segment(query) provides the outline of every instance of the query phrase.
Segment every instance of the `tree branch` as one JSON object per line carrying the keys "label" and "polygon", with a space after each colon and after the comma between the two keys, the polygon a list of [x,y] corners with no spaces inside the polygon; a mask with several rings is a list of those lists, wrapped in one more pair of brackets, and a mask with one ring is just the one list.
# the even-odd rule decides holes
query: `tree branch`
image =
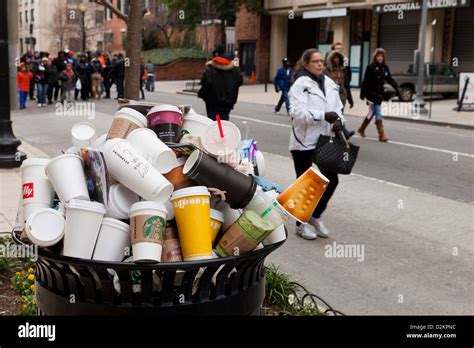
{"label": "tree branch", "polygon": [[116,7],[112,4],[110,0],[92,0],[92,2],[96,3],[103,6],[108,9],[117,16],[117,17],[125,22],[129,21],[128,20],[128,16],[126,15]]}

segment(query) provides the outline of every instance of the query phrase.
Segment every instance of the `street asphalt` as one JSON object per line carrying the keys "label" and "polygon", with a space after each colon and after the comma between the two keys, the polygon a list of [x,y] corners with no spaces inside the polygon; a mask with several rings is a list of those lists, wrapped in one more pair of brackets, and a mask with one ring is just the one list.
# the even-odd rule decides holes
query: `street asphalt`
{"label": "street asphalt", "polygon": [[[308,289],[325,299],[337,309],[348,314],[474,314],[474,276],[472,271],[474,258],[474,133],[469,130],[385,120],[386,133],[392,141],[385,144],[377,141],[375,127],[370,125],[367,140],[356,137],[350,140],[360,147],[359,157],[351,176],[340,176],[340,184],[323,218],[331,233],[329,238],[306,241],[295,236],[293,223],[288,223],[289,239],[282,248],[268,258],[307,285]],[[95,104],[95,118],[56,115],[54,105],[39,109],[31,102],[26,110],[14,112],[12,119],[16,136],[54,157],[70,146],[70,128],[75,122],[88,121],[95,125],[99,135],[106,133],[111,123],[116,106],[114,101],[99,100]],[[295,176],[288,148],[290,120],[286,115],[273,115],[273,106],[239,102],[231,115],[231,121],[238,125],[243,136],[255,138],[267,161],[267,177],[285,186],[291,183]],[[191,104],[200,114],[206,111],[203,102],[194,96],[155,92],[147,95],[149,101],[177,104]],[[354,246],[365,252],[358,258],[345,254],[343,258],[328,252],[340,245]],[[347,128],[355,131],[361,121],[360,117],[346,116]]]}

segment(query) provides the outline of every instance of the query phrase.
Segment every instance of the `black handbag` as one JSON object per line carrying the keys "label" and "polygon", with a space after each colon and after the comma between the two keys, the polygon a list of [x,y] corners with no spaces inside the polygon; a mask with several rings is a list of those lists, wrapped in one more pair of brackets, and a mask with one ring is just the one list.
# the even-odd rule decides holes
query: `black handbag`
{"label": "black handbag", "polygon": [[350,174],[353,167],[356,161],[359,149],[359,147],[347,141],[342,131],[338,132],[340,139],[331,136],[320,135],[313,156],[313,162],[321,169],[340,174]]}

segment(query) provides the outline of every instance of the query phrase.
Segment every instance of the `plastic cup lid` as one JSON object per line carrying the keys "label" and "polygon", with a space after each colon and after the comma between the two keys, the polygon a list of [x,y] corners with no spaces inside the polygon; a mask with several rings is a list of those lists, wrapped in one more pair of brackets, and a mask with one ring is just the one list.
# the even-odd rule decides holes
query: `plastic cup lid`
{"label": "plastic cup lid", "polygon": [[104,143],[105,143],[107,136],[107,134],[104,134],[99,137],[92,143],[92,147],[97,149],[100,146]]}
{"label": "plastic cup lid", "polygon": [[51,208],[41,208],[32,213],[27,220],[25,230],[29,239],[35,244],[42,246],[50,246],[56,244],[64,236],[65,220],[61,213]]}
{"label": "plastic cup lid", "polygon": [[210,196],[210,194],[206,186],[193,186],[195,187],[190,187],[181,189],[174,192],[173,193],[170,199],[173,200],[189,196],[203,195]]}
{"label": "plastic cup lid", "polygon": [[235,125],[229,121],[221,121],[224,137],[222,138],[219,131],[218,123],[214,122],[207,127],[201,137],[201,142],[204,149],[208,152],[214,155],[224,155],[232,152],[236,150],[240,144],[241,140],[241,134],[239,128]]}
{"label": "plastic cup lid", "polygon": [[155,210],[160,212],[165,215],[167,214],[167,210],[164,204],[159,202],[149,201],[139,201],[141,202],[134,203],[131,207],[130,211],[130,215],[132,215],[132,213],[135,213],[140,210]]}
{"label": "plastic cup lid", "polygon": [[115,117],[120,117],[121,114],[124,114],[133,118],[134,118],[145,127],[146,127],[147,123],[147,120],[145,116],[138,111],[131,108],[125,107],[123,108],[122,108],[115,113]]}
{"label": "plastic cup lid", "polygon": [[170,200],[168,200],[164,202],[164,204],[167,210],[167,220],[173,220],[175,216],[174,215],[174,211],[173,206]]}
{"label": "plastic cup lid", "polygon": [[224,222],[224,214],[221,212],[215,209],[211,209],[211,214],[210,212],[211,219],[217,220],[221,222]]}
{"label": "plastic cup lid", "polygon": [[89,211],[98,213],[105,214],[106,212],[104,205],[104,204],[98,202],[82,200],[78,199],[72,199],[65,205],[66,209],[76,209]]}
{"label": "plastic cup lid", "polygon": [[119,220],[113,218],[105,217],[104,217],[102,221],[102,225],[105,225],[113,227],[118,229],[124,232],[128,233],[130,232],[130,228],[129,224],[127,224]]}
{"label": "plastic cup lid", "polygon": [[92,138],[96,133],[96,131],[94,125],[88,122],[80,122],[73,125],[71,130],[71,134],[75,139],[82,140],[87,140]]}
{"label": "plastic cup lid", "polygon": [[132,191],[128,189],[128,188],[121,184],[115,184],[110,187],[109,195],[110,199],[109,205],[112,204],[122,212],[128,215],[128,212],[131,206],[132,205],[139,200],[139,196]]}
{"label": "plastic cup lid", "polygon": [[206,124],[206,125],[210,125],[215,121],[213,121],[206,116],[201,115],[197,114],[187,114],[187,115],[183,117],[183,121],[195,121]]}
{"label": "plastic cup lid", "polygon": [[148,128],[138,128],[134,130],[127,135],[126,139],[128,139],[134,136],[140,136],[139,132],[140,133],[143,132],[147,132],[151,134],[153,134],[154,137],[157,137],[155,132],[152,130]]}
{"label": "plastic cup lid", "polygon": [[153,113],[164,111],[170,111],[180,113],[178,114],[182,115],[182,113],[179,108],[173,105],[164,104],[162,105],[158,105],[151,108],[147,115],[147,116]]}
{"label": "plastic cup lid", "polygon": [[28,166],[46,166],[50,161],[50,159],[38,158],[28,158],[30,159],[25,159],[22,163],[21,168]]}

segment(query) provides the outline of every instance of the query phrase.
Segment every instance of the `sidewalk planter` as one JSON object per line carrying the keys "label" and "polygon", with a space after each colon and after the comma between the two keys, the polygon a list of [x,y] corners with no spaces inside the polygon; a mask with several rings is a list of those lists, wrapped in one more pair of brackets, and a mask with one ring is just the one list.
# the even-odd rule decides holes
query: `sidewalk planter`
{"label": "sidewalk planter", "polygon": [[[105,262],[67,257],[56,254],[45,248],[38,248],[38,258],[35,277],[35,284],[37,304],[41,315],[151,315],[155,316],[178,315],[259,315],[265,295],[265,274],[264,261],[267,256],[281,246],[284,242],[280,242],[240,256],[174,263],[162,263],[142,264],[118,262]],[[19,232],[14,230],[11,235],[17,244],[25,245],[19,238]],[[117,276],[114,283],[114,271]],[[216,274],[215,282],[211,281]]]}

